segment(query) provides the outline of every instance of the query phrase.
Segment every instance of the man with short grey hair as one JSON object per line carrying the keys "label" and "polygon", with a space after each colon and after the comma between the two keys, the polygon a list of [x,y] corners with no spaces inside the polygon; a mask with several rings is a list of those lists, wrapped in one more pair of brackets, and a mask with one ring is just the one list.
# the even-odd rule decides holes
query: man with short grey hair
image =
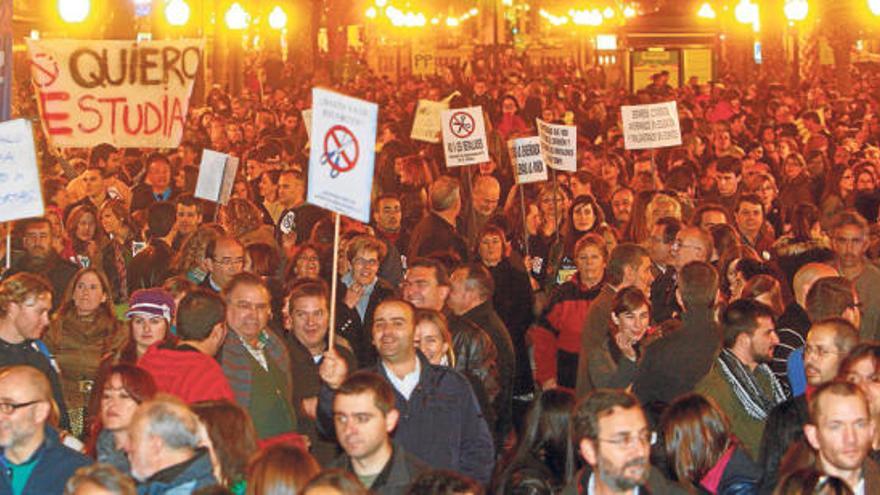
{"label": "man with short grey hair", "polygon": [[407,255],[408,259],[440,253],[451,253],[458,256],[462,260],[468,260],[468,251],[465,241],[456,229],[457,221],[462,205],[459,181],[453,177],[441,176],[429,186],[429,204],[430,210],[416,225],[412,233]]}
{"label": "man with short grey hair", "polygon": [[200,446],[199,423],[198,417],[179,399],[169,396],[160,396],[153,400],[142,403],[135,412],[129,427],[129,440],[128,453],[132,468],[132,476],[140,482],[139,493],[164,494],[190,493],[200,488],[217,484],[208,450]]}

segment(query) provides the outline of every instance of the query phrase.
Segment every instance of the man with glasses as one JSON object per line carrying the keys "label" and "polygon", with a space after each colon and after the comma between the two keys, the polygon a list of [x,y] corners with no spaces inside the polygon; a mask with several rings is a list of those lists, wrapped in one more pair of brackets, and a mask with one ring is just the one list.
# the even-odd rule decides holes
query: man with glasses
{"label": "man with glasses", "polygon": [[761,445],[760,460],[764,467],[765,475],[761,485],[771,492],[777,481],[779,464],[788,446],[795,440],[803,438],[802,426],[809,420],[808,399],[819,386],[834,380],[844,359],[859,342],[858,330],[849,320],[839,317],[833,317],[819,321],[812,325],[807,335],[804,351],[804,367],[807,383],[806,393],[801,394],[776,406],[768,417]]}
{"label": "man with glasses", "polygon": [[22,494],[39,494],[62,493],[67,480],[78,468],[92,463],[91,459],[62,444],[58,432],[50,423],[50,418],[57,413],[52,396],[52,387],[43,372],[30,366],[12,366],[0,370],[0,450],[3,468],[0,472],[0,493],[17,495]]}
{"label": "man with glasses", "polygon": [[831,246],[837,257],[836,267],[841,275],[854,282],[859,298],[863,305],[864,310],[861,316],[860,335],[863,340],[880,338],[880,269],[866,258],[865,254],[870,244],[868,223],[861,215],[851,209],[840,213],[833,220],[831,226]]}
{"label": "man with glasses", "polygon": [[235,237],[224,236],[209,242],[205,252],[205,263],[208,273],[200,285],[215,292],[220,292],[233,277],[243,271],[245,262],[245,248]]}
{"label": "man with glasses", "polygon": [[226,304],[226,325],[229,331],[219,353],[223,371],[231,386],[237,403],[248,411],[253,421],[259,438],[263,439],[290,434],[296,431],[297,417],[292,401],[293,380],[289,353],[283,339],[267,326],[271,316],[270,294],[261,277],[245,271],[232,277],[222,291]]}
{"label": "man with glasses", "polygon": [[596,389],[577,404],[572,414],[571,423],[572,440],[578,453],[586,462],[585,468],[577,473],[568,486],[562,491],[563,495],[583,495],[606,494],[633,495],[649,493],[677,494],[686,492],[663,477],[660,471],[651,466],[649,460],[651,447],[656,435],[651,432],[645,415],[637,398],[630,393],[619,389]]}
{"label": "man with glasses", "polygon": [[698,227],[684,227],[677,233],[669,251],[671,265],[674,271],[665,277],[661,277],[657,279],[672,278],[671,282],[667,280],[663,282],[669,286],[667,290],[661,293],[656,293],[652,284],[652,321],[661,323],[680,313],[682,309],[676,299],[675,295],[678,284],[679,271],[688,264],[695,261],[708,262],[714,250],[714,243],[711,235],[706,231]]}
{"label": "man with glasses", "polygon": [[347,339],[351,343],[358,362],[362,367],[372,364],[376,361],[376,353],[370,342],[369,330],[372,325],[372,319],[376,306],[383,300],[394,295],[394,288],[386,281],[378,277],[379,266],[387,253],[385,244],[370,235],[359,235],[348,243],[346,254],[352,269],[340,278],[344,287],[340,287],[339,296],[336,302],[337,312],[336,332]]}

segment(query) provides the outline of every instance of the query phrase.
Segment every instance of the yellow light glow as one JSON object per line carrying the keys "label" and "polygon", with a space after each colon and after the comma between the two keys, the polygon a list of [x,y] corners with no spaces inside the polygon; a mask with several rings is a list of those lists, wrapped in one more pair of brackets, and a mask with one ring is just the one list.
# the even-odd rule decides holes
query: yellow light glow
{"label": "yellow light glow", "polygon": [[502,5],[509,7],[513,5],[513,0],[502,0]]}
{"label": "yellow light glow", "polygon": [[787,19],[791,21],[803,21],[807,16],[809,9],[809,5],[807,0],[788,0],[784,6],[784,12]]}
{"label": "yellow light glow", "polygon": [[378,13],[375,7],[371,6],[367,8],[365,12],[365,16],[370,19],[375,19]]}
{"label": "yellow light glow", "polygon": [[184,26],[190,18],[191,10],[188,4],[183,0],[169,0],[165,6],[165,16],[168,23],[173,26]]}
{"label": "yellow light glow", "polygon": [[597,50],[617,50],[617,36],[613,34],[600,34],[596,36],[596,46]]}
{"label": "yellow light glow", "polygon": [[[574,24],[582,26],[598,26],[602,24],[603,20],[603,14],[598,9],[588,10],[585,9],[580,11],[576,10],[569,10],[569,16]],[[551,18],[551,24],[554,22]]]}
{"label": "yellow light glow", "polygon": [[272,29],[279,30],[283,29],[287,24],[288,19],[287,14],[280,8],[282,7],[276,5],[269,15],[268,19],[269,25]]}
{"label": "yellow light glow", "polygon": [[868,0],[868,6],[873,15],[880,15],[880,0]]}
{"label": "yellow light glow", "polygon": [[82,22],[87,18],[90,11],[90,0],[58,0],[58,8],[61,19],[65,22],[73,24]]}
{"label": "yellow light glow", "polygon": [[382,8],[386,6],[387,4],[387,0],[375,0],[375,3],[377,7]]}
{"label": "yellow light glow", "polygon": [[740,23],[747,24],[757,24],[759,16],[758,6],[749,0],[740,0],[740,1],[735,8],[735,17]]}
{"label": "yellow light glow", "polygon": [[708,2],[704,2],[701,6],[697,13],[697,17],[708,19],[716,19],[716,13],[712,6]]}
{"label": "yellow light glow", "polygon": [[224,19],[228,28],[232,30],[242,30],[247,28],[249,17],[248,13],[244,9],[238,2],[234,2],[230,7],[225,14]]}
{"label": "yellow light glow", "polygon": [[435,17],[431,19],[431,24],[434,25],[438,25],[439,23],[439,18]]}
{"label": "yellow light glow", "polygon": [[609,19],[613,18],[615,14],[614,10],[610,7],[606,7],[603,12],[603,16],[608,19]]}
{"label": "yellow light glow", "polygon": [[630,6],[626,6],[623,12],[624,17],[629,18],[633,18],[636,14],[636,13],[635,9]]}
{"label": "yellow light glow", "polygon": [[460,24],[458,19],[454,17],[447,17],[446,20],[446,25],[450,27],[456,27]]}
{"label": "yellow light glow", "polygon": [[472,16],[476,16],[478,13],[479,12],[477,8],[472,8],[467,12]]}

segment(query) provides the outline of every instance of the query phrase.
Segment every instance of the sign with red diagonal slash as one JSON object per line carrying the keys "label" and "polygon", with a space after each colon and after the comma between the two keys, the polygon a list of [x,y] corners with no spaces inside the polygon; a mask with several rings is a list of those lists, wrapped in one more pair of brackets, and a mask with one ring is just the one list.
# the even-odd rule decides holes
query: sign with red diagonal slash
{"label": "sign with red diagonal slash", "polygon": [[466,108],[447,110],[441,113],[442,130],[444,149],[447,167],[473,165],[489,161],[489,156],[482,110],[480,106]]}
{"label": "sign with red diagonal slash", "polygon": [[359,155],[359,145],[357,140],[352,131],[342,125],[335,125],[329,129],[324,138],[324,152],[328,165],[332,168],[331,175],[335,178],[338,174],[350,171],[356,166]]}
{"label": "sign with red diagonal slash", "polygon": [[323,89],[314,88],[311,115],[310,150],[307,202],[365,223],[369,221],[374,162],[378,108],[375,104]]}

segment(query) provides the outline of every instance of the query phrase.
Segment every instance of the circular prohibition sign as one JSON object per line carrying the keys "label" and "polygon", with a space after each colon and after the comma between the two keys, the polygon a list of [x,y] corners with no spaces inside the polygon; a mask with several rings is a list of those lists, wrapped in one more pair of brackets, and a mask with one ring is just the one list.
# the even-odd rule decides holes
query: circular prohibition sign
{"label": "circular prohibition sign", "polygon": [[37,53],[33,58],[31,62],[31,67],[33,80],[39,87],[44,88],[53,84],[57,79],[59,75],[59,68],[58,64],[51,55],[44,53]]}
{"label": "circular prohibition sign", "polygon": [[457,138],[462,139],[469,137],[474,131],[476,127],[474,119],[469,113],[460,111],[452,114],[449,121],[449,126],[450,130]]}
{"label": "circular prohibition sign", "polygon": [[340,125],[334,125],[326,133],[324,139],[324,151],[326,159],[331,168],[331,177],[336,177],[341,173],[349,171],[353,169],[357,163],[359,156],[359,145],[357,140],[351,130],[344,126]]}

